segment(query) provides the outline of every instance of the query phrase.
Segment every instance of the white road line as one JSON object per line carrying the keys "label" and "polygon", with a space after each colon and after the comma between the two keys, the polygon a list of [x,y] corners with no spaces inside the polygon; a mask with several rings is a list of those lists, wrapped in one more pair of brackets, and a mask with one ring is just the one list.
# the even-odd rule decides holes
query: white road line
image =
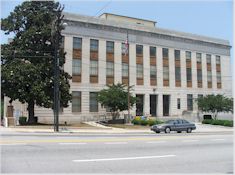
{"label": "white road line", "polygon": [[58,143],[61,145],[84,145],[88,143],[68,143],[70,142],[66,143],[67,142],[63,143]]}
{"label": "white road line", "polygon": [[161,143],[166,143],[166,141],[148,141],[150,142],[145,142],[150,144]]}
{"label": "white road line", "polygon": [[200,140],[198,140],[184,140],[181,142],[196,142]]}
{"label": "white road line", "polygon": [[106,142],[103,144],[127,144],[127,142]]}
{"label": "white road line", "polygon": [[226,139],[211,139],[211,141],[224,141]]}
{"label": "white road line", "polygon": [[118,158],[114,158],[98,159],[91,159],[77,160],[73,160],[73,162],[93,162],[106,161],[110,161],[125,160],[132,160],[145,159],[149,159],[160,158],[173,157],[177,155],[163,155],[161,156],[151,156],[135,157],[130,157]]}
{"label": "white road line", "polygon": [[11,144],[0,144],[0,146],[13,146],[24,145],[28,145],[25,143],[13,143]]}

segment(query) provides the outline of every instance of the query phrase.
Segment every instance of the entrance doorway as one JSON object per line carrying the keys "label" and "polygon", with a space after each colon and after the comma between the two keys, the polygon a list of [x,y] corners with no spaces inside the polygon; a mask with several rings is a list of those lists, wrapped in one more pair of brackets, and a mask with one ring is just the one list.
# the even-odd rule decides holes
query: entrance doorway
{"label": "entrance doorway", "polygon": [[157,95],[150,95],[150,112],[151,116],[157,116]]}
{"label": "entrance doorway", "polygon": [[144,99],[144,95],[142,95],[138,94],[138,96],[136,93],[136,99],[137,97],[136,101],[137,99],[136,104],[136,115],[139,116],[143,116],[143,111]]}
{"label": "entrance doorway", "polygon": [[170,95],[163,95],[163,116],[169,116],[169,112],[170,102]]}

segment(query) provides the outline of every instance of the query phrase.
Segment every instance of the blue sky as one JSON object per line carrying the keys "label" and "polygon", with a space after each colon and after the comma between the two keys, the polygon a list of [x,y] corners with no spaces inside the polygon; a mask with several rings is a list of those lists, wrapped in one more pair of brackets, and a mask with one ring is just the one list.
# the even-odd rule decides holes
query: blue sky
{"label": "blue sky", "polygon": [[[232,0],[215,1],[209,0],[211,1],[142,1],[138,0],[138,1],[131,0],[127,1],[121,0],[104,0],[96,1],[92,0],[82,1],[76,1],[66,0],[62,1],[58,1],[65,5],[65,12],[77,13],[92,16],[97,16],[105,12],[145,19],[157,21],[157,27],[192,33],[202,35],[224,39],[229,40],[231,46],[233,43],[232,39],[233,37],[232,21],[233,13]],[[11,1],[1,0],[1,18],[5,18],[13,11],[15,6],[21,4],[22,1]],[[1,43],[6,43],[8,36],[4,36],[3,32],[1,32]]]}

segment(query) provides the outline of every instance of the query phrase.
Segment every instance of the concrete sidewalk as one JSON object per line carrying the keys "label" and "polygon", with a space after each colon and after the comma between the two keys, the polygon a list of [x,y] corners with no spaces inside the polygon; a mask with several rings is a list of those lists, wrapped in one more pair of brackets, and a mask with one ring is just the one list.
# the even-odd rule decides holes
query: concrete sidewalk
{"label": "concrete sidewalk", "polygon": [[[95,123],[86,123],[94,126],[90,128],[66,127],[60,127],[60,133],[118,133],[141,133],[145,134],[150,133],[154,133],[149,129],[151,128],[135,129],[124,129],[120,128],[108,127]],[[33,127],[32,126],[28,127],[29,126],[21,127],[23,126],[19,127],[15,126],[17,127],[12,127],[6,128],[2,127],[1,126],[0,131],[5,131],[22,132],[41,133],[54,133],[54,130],[52,126],[48,128],[38,128],[37,126]],[[220,132],[233,132],[233,127],[227,127],[215,125],[210,125],[206,124],[196,123],[196,125],[197,129],[193,131],[194,133],[211,132],[219,133]]]}

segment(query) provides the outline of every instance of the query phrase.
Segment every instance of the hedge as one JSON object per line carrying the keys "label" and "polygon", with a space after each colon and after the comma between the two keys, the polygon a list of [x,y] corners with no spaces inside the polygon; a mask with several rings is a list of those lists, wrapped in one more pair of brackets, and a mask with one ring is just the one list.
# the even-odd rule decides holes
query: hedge
{"label": "hedge", "polygon": [[141,117],[135,117],[131,122],[132,124],[137,125],[141,125],[146,126],[147,125],[152,126],[156,124],[160,124],[165,122],[159,120],[147,119],[148,120],[144,119],[141,119]]}
{"label": "hedge", "polygon": [[233,127],[233,121],[231,120],[217,120],[209,119],[205,119],[201,122],[204,124],[206,124],[219,125],[224,126]]}

